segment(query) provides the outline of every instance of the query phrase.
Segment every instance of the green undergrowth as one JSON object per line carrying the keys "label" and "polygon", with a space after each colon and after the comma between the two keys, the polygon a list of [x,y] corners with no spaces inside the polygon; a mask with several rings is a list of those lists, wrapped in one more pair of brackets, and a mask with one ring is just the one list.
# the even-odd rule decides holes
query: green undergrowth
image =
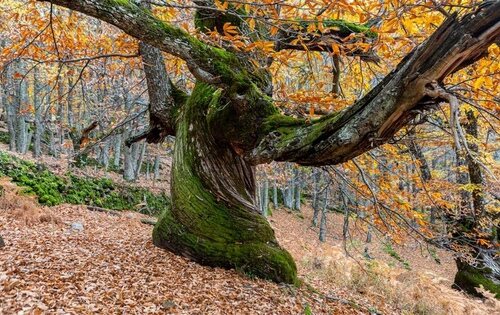
{"label": "green undergrowth", "polygon": [[388,254],[393,258],[402,264],[405,269],[410,270],[411,270],[411,268],[408,262],[401,257],[392,246],[390,243],[385,243],[383,248],[386,253]]}
{"label": "green undergrowth", "polygon": [[7,144],[11,143],[10,142],[10,134],[8,132],[4,131],[0,131],[0,143]]}
{"label": "green undergrowth", "polygon": [[493,293],[495,298],[500,300],[500,285],[489,278],[485,275],[492,274],[492,270],[486,267],[484,268],[476,268],[465,263],[459,263],[458,270],[455,276],[454,282],[453,286],[458,289],[463,290],[468,293],[480,297],[484,297],[481,291],[479,291],[476,289],[482,286],[484,289]]}
{"label": "green undergrowth", "polygon": [[[75,161],[74,166],[79,167],[77,168],[90,167],[95,167],[99,169],[105,169],[105,166],[101,163],[95,158],[86,156],[88,157],[83,157]],[[110,163],[106,169],[106,171],[118,173],[123,173],[122,169]],[[142,172],[142,167],[141,170]]]}
{"label": "green undergrowth", "polygon": [[0,176],[10,177],[14,183],[23,188],[23,193],[35,195],[38,199],[39,203],[43,205],[52,206],[64,203],[89,205],[116,210],[136,210],[155,215],[160,213],[170,206],[170,199],[164,194],[155,194],[147,189],[118,184],[107,178],[97,178],[79,177],[69,173],[64,176],[59,176],[50,171],[46,166],[17,158],[0,151]]}

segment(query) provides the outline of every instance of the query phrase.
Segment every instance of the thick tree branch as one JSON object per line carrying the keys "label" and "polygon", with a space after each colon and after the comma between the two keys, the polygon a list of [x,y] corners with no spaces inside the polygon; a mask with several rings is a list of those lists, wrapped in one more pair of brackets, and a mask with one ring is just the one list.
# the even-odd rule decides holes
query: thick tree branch
{"label": "thick tree branch", "polygon": [[[144,42],[139,42],[139,51],[141,56],[148,89],[149,103],[149,125],[148,129],[140,134],[126,140],[126,145],[129,146],[133,143],[146,138],[148,143],[158,143],[164,140],[167,135],[175,135],[176,124],[175,122],[179,111],[185,103],[187,97],[185,93],[180,90],[173,85],[170,79],[165,66],[165,61],[161,50]],[[146,2],[137,2],[141,7],[150,10],[150,5]]]}
{"label": "thick tree branch", "polygon": [[[308,20],[269,20],[262,17],[249,15],[242,7],[237,9],[231,4],[226,11],[219,10],[215,5],[213,0],[194,0],[197,7],[195,18],[195,23],[199,29],[209,31],[215,30],[224,35],[224,25],[228,23],[237,27],[242,35],[255,34],[255,30],[250,30],[244,19],[251,18],[256,22],[257,36],[252,35],[254,40],[269,40],[275,42],[275,50],[292,50],[330,52],[334,51],[334,46],[341,47],[347,56],[360,56],[363,60],[376,62],[380,59],[371,49],[371,45],[377,38],[377,34],[368,26],[336,19]],[[274,36],[270,35],[271,26],[279,27],[279,32]]]}
{"label": "thick tree branch", "polygon": [[461,18],[454,14],[444,22],[430,38],[402,60],[396,69],[363,98],[347,109],[337,114],[333,114],[311,123],[279,115],[268,116],[262,125],[264,132],[259,145],[253,150],[247,153],[247,159],[256,164],[268,162],[272,160],[283,161],[292,161],[305,165],[324,165],[341,163],[365,152],[387,141],[433,99],[429,90],[434,82],[441,83],[445,77],[484,57],[488,47],[500,39],[500,1],[483,2],[480,9]]}
{"label": "thick tree branch", "polygon": [[[368,27],[360,24],[339,20],[326,19],[321,21],[299,21],[296,23],[287,24],[283,25],[277,37],[276,46],[277,51],[286,49],[295,50],[327,52],[335,52],[334,46],[336,47],[348,56],[359,56],[365,61],[378,62],[379,58],[371,48],[372,44],[377,38],[377,34]],[[308,31],[312,26],[315,31]]]}
{"label": "thick tree branch", "polygon": [[[234,79],[235,73],[244,68],[234,55],[223,50],[204,43],[180,29],[172,26],[156,18],[149,10],[142,8],[132,1],[110,0],[37,0],[44,2],[48,2],[81,12],[109,23],[119,28],[128,34],[179,58],[184,60],[192,73],[196,78],[207,83],[212,83],[230,82]],[[232,72],[227,69],[228,65],[232,65]]]}
{"label": "thick tree branch", "polygon": [[160,50],[143,42],[139,43],[143,66],[148,88],[150,124],[149,131],[151,135],[147,138],[149,143],[156,143],[160,142],[168,135],[175,135],[175,121],[180,108],[184,105],[187,95],[173,85],[166,70],[163,56]]}
{"label": "thick tree branch", "polygon": [[125,145],[128,147],[137,142],[141,141],[146,138],[150,133],[150,129],[148,128],[144,130],[133,136],[132,136],[125,140]]}

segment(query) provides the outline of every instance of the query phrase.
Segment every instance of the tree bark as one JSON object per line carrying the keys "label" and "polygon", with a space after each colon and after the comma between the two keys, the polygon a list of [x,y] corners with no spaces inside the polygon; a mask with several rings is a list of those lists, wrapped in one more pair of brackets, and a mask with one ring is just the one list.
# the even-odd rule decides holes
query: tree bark
{"label": "tree bark", "polygon": [[114,137],[113,138],[114,143],[113,154],[114,152],[113,161],[113,166],[117,169],[121,168],[120,167],[121,154],[122,142],[122,134],[118,134]]}
{"label": "tree bark", "polygon": [[[497,254],[498,244],[495,239],[493,230],[496,227],[485,225],[484,222],[489,222],[493,224],[494,220],[484,220],[488,214],[485,209],[484,194],[484,182],[481,167],[476,160],[477,156],[470,156],[468,153],[465,158],[458,157],[467,164],[470,184],[473,184],[472,193],[466,192],[462,198],[466,198],[467,202],[462,204],[462,209],[460,209],[461,218],[457,222],[459,226],[455,233],[457,238],[467,238],[469,233],[473,231],[482,232],[486,235],[491,235],[489,240],[492,244],[494,248],[486,248],[479,245],[474,247],[473,254],[475,261],[471,263],[459,257],[456,259],[457,271],[454,280],[454,286],[471,294],[478,296],[483,295],[475,289],[480,286],[495,294],[496,298],[500,300],[500,260]],[[476,115],[472,110],[466,111],[467,121],[464,126],[467,134],[474,139],[478,139],[478,119]],[[471,153],[477,155],[479,151],[478,145],[475,141],[471,141],[467,143]],[[469,198],[472,197],[472,208],[470,205]],[[462,183],[468,178],[461,178]],[[469,206],[464,209],[465,204]],[[475,242],[471,238],[470,242]]]}
{"label": "tree bark", "polygon": [[277,209],[278,207],[278,190],[276,177],[273,181],[273,205],[274,209]]}
{"label": "tree bark", "polygon": [[172,173],[172,208],[161,216],[153,232],[154,244],[181,254],[206,265],[227,267],[239,269],[247,273],[279,282],[296,282],[296,266],[290,254],[278,245],[271,227],[255,205],[256,191],[253,167],[238,155],[228,144],[218,143],[212,134],[205,118],[210,105],[218,101],[215,89],[202,83],[197,83],[192,95],[180,116],[176,135]]}
{"label": "tree bark", "polygon": [[326,227],[327,221],[327,211],[329,200],[328,198],[329,190],[328,188],[325,188],[324,195],[323,206],[321,210],[321,217],[320,224],[319,239],[321,242],[325,242],[326,240],[327,226]]}
{"label": "tree bark", "polygon": [[155,157],[154,162],[154,180],[158,180],[160,177],[160,156],[158,153]]}
{"label": "tree bark", "polygon": [[33,71],[33,76],[34,86],[33,95],[34,117],[34,125],[35,131],[34,129],[33,148],[33,157],[37,158],[41,157],[42,153],[41,144],[43,132],[44,128],[43,127],[42,117],[43,105],[43,100],[38,96],[42,92],[42,88],[38,76],[38,69],[36,66]]}
{"label": "tree bark", "polygon": [[3,83],[3,102],[5,113],[6,119],[9,135],[9,150],[13,152],[16,148],[16,127],[15,100],[16,100],[14,78],[14,67],[15,63],[14,63],[7,66],[5,75],[2,79]]}
{"label": "tree bark", "polygon": [[294,171],[295,184],[294,193],[294,202],[293,209],[300,211],[301,205],[301,191],[302,181],[301,174],[298,168],[297,167]]}
{"label": "tree bark", "polygon": [[[418,161],[420,172],[420,176],[424,185],[428,183],[432,178],[431,170],[427,161],[424,155],[421,147],[416,141],[416,134],[415,129],[411,128],[408,133],[409,138],[408,141],[408,148],[412,156]],[[437,208],[435,205],[432,205],[430,209],[430,223],[433,224],[435,223]]]}

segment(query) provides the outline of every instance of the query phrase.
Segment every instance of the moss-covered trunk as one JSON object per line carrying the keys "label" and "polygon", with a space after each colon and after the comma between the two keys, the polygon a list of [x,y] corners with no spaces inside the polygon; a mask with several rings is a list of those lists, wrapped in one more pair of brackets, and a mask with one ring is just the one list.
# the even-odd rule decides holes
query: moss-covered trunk
{"label": "moss-covered trunk", "polygon": [[296,266],[290,254],[278,245],[272,229],[265,218],[259,213],[255,205],[255,184],[253,167],[248,164],[227,144],[216,140],[207,123],[207,111],[210,106],[219,107],[213,102],[218,102],[217,91],[210,86],[198,83],[179,118],[176,135],[175,152],[172,174],[172,208],[161,216],[153,232],[153,244],[190,258],[202,264],[227,268],[235,268],[249,274],[281,282],[293,283],[296,279]]}
{"label": "moss-covered trunk", "polygon": [[[480,164],[468,153],[464,158],[458,154],[457,159],[458,161],[462,160],[467,165],[469,176],[459,177],[461,184],[473,184],[472,193],[465,191],[462,195],[461,209],[463,213],[470,213],[469,217],[464,217],[457,222],[461,224],[461,229],[457,229],[455,237],[458,239],[465,239],[472,244],[476,241],[473,239],[467,239],[469,232],[480,231],[483,235],[491,244],[491,248],[486,248],[476,245],[472,256],[476,259],[474,266],[470,264],[467,261],[457,258],[457,271],[454,281],[454,286],[476,296],[482,296],[482,294],[475,289],[482,285],[484,289],[494,293],[496,298],[500,300],[500,260],[498,256],[498,251],[499,245],[496,238],[496,228],[494,224],[494,219],[490,217],[492,214],[486,211],[484,196],[484,181]],[[464,127],[469,139],[476,139],[476,141],[468,141],[469,150],[479,156],[478,137],[479,133],[478,126],[478,116],[471,110],[466,111],[467,119]],[[472,199],[472,209],[470,206],[470,199]]]}
{"label": "moss-covered trunk", "polygon": [[[493,293],[497,299],[500,299],[500,280],[495,272],[491,267],[495,267],[491,265],[481,264],[479,266],[475,267],[459,259],[456,260],[457,266],[457,272],[455,276],[453,286],[470,294],[481,297],[483,295],[476,288],[482,287],[487,290]],[[498,265],[492,260],[495,258],[491,258],[493,265]]]}

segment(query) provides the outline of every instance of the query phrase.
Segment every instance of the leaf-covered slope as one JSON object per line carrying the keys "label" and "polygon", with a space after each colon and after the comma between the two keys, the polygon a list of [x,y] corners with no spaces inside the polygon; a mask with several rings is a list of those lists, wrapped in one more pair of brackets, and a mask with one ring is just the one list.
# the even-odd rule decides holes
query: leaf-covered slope
{"label": "leaf-covered slope", "polygon": [[24,187],[24,192],[36,195],[40,204],[45,205],[52,206],[64,203],[90,205],[117,210],[131,210],[136,209],[139,205],[146,206],[151,213],[159,213],[170,206],[170,200],[164,193],[160,194],[155,194],[144,188],[120,185],[107,178],[99,178],[81,177],[70,174],[66,176],[60,176],[55,174],[45,166],[41,164],[37,164],[14,157],[4,152],[0,152],[0,176],[6,176],[12,178],[12,181],[19,186]]}
{"label": "leaf-covered slope", "polygon": [[337,301],[328,300],[307,290],[278,285],[268,281],[248,278],[233,271],[201,266],[188,260],[153,246],[151,239],[151,227],[142,223],[138,220],[142,215],[135,213],[119,216],[111,216],[100,212],[88,211],[78,206],[60,205],[52,208],[64,222],[82,222],[84,229],[80,232],[71,231],[69,225],[65,227],[43,224],[27,227],[19,221],[11,219],[0,210],[0,230],[7,246],[0,250],[0,314],[13,314],[23,310],[28,313],[120,314],[124,313],[137,314],[303,314],[306,308],[312,309],[313,314],[362,314],[363,312]]}

